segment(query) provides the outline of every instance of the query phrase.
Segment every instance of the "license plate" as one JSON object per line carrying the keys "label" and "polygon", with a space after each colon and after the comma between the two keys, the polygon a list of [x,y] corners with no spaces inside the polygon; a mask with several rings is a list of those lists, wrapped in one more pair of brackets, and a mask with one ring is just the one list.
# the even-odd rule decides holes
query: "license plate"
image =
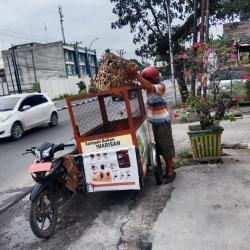
{"label": "license plate", "polygon": [[31,174],[32,173],[45,171],[47,171],[45,172],[50,171],[51,167],[52,164],[49,162],[45,162],[47,163],[35,163],[31,165],[29,170]]}

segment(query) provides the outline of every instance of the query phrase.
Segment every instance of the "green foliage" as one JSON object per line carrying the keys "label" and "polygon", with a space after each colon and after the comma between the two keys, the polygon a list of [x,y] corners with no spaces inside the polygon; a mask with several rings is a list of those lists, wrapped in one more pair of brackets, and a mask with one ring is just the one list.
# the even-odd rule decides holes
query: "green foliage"
{"label": "green foliage", "polygon": [[176,108],[175,113],[177,117],[178,118],[179,118],[181,122],[187,122],[188,114],[189,114],[188,110],[184,109],[177,109]]}
{"label": "green foliage", "polygon": [[[202,129],[208,129],[215,126],[221,120],[228,120],[232,121],[236,119],[229,113],[231,107],[238,105],[237,100],[234,100],[232,95],[230,89],[226,88],[226,90],[220,86],[220,82],[225,71],[236,67],[240,68],[245,67],[237,61],[237,57],[234,46],[229,46],[222,39],[205,44],[197,44],[198,47],[196,55],[190,50],[180,56],[185,63],[186,74],[191,74],[192,76],[194,70],[195,72],[196,81],[201,85],[207,85],[207,92],[203,92],[203,96],[190,96],[187,100],[190,112],[195,112],[199,115],[200,123]],[[236,91],[242,91],[243,84],[235,84],[234,87]]]}
{"label": "green foliage", "polygon": [[[110,0],[113,5],[113,12],[118,18],[110,24],[113,29],[121,29],[125,27],[129,27],[132,34],[134,34],[133,43],[137,45],[136,54],[144,58],[149,58],[153,56],[158,56],[160,60],[170,62],[168,31],[167,5],[169,2],[170,8],[170,19],[180,19],[182,24],[172,25],[173,54],[179,53],[184,47],[186,41],[190,41],[192,37],[194,21],[193,9],[194,5],[192,0],[181,0],[175,1],[161,0]],[[250,9],[249,1],[245,0],[210,0],[209,7],[210,20],[214,24],[221,20],[231,21],[238,17],[240,13],[249,15]],[[183,65],[179,62],[175,63],[176,67],[175,71],[182,99],[185,103],[187,96],[187,88],[185,80],[182,75]],[[197,24],[199,21],[201,10],[201,1],[198,1]],[[169,73],[169,71],[163,71],[163,77],[166,77]]]}
{"label": "green foliage", "polygon": [[140,62],[136,59],[129,59],[130,62],[136,64],[141,72],[146,66],[144,65],[142,65],[144,64]]}
{"label": "green foliage", "polygon": [[40,83],[39,82],[35,82],[32,86],[32,90],[35,92],[39,92],[40,94],[41,90],[40,87]]}
{"label": "green foliage", "polygon": [[79,95],[85,96],[84,95],[88,94],[87,90],[80,90],[79,93]]}
{"label": "green foliage", "polygon": [[78,94],[81,95],[86,95],[88,93],[86,84],[82,81],[78,82],[80,83],[77,83],[79,90]]}
{"label": "green foliage", "polygon": [[[207,129],[215,127],[218,122],[222,120],[228,120],[233,121],[235,120],[233,116],[229,114],[229,111],[233,103],[233,101],[231,95],[227,92],[221,91],[217,91],[219,92],[211,92],[205,97],[194,96],[190,96],[187,100],[187,105],[188,103],[189,107],[188,111],[197,113],[199,115],[200,123],[202,129]],[[235,101],[234,104],[235,106]]]}
{"label": "green foliage", "polygon": [[62,100],[67,98],[76,96],[77,95],[73,95],[65,93],[66,94],[60,95],[60,96],[53,99],[53,101]]}
{"label": "green foliage", "polygon": [[[240,96],[241,98],[245,98],[246,96],[247,87],[246,84],[244,84],[240,82],[233,82],[232,87],[232,95],[235,99],[236,96]],[[228,84],[225,86],[226,90],[226,91],[231,92],[231,84]]]}
{"label": "green foliage", "polygon": [[[141,46],[136,51],[137,55],[145,57],[155,56],[160,54],[164,59],[168,58],[168,52],[169,48],[168,39],[167,10],[167,3],[170,2],[170,19],[175,18],[184,21],[182,25],[176,25],[172,27],[173,33],[173,40],[174,52],[178,52],[181,46],[186,40],[190,39],[193,29],[194,18],[193,15],[193,1],[189,0],[180,0],[176,1],[158,0],[110,0],[113,5],[113,13],[117,15],[117,20],[112,22],[111,27],[114,29],[120,29],[129,26],[131,33],[134,33],[133,42]],[[210,0],[209,10],[210,18],[214,24],[220,20],[234,20],[241,12],[241,16],[245,14],[249,15],[250,9],[249,1],[245,0]],[[198,14],[197,19],[200,18],[201,1],[198,1]]]}
{"label": "green foliage", "polygon": [[[250,99],[250,81],[249,79],[246,83],[246,98],[249,99]],[[247,68],[246,66],[246,71],[249,76],[250,74],[250,66],[248,66]]]}
{"label": "green foliage", "polygon": [[160,71],[162,79],[169,79],[171,75],[171,66],[169,63],[167,66],[163,67]]}
{"label": "green foliage", "polygon": [[77,83],[79,89],[79,93],[81,91],[86,91],[87,88],[85,83],[83,81],[79,81],[81,82]]}
{"label": "green foliage", "polygon": [[97,93],[98,91],[98,89],[92,86],[90,86],[88,92],[89,93]]}

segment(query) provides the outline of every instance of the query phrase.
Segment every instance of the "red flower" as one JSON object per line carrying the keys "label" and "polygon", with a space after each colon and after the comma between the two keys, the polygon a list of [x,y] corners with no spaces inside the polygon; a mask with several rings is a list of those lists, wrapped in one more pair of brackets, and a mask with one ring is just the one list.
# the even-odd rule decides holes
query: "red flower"
{"label": "red flower", "polygon": [[187,107],[189,106],[185,103],[184,103],[180,105],[180,108],[185,109],[189,108]]}
{"label": "red flower", "polygon": [[202,59],[201,62],[203,65],[208,65],[209,63],[209,61],[205,59]]}
{"label": "red flower", "polygon": [[182,72],[185,77],[189,77],[193,75],[192,74],[190,71],[184,71],[186,70],[182,71]]}
{"label": "red flower", "polygon": [[175,113],[172,114],[173,119],[176,119],[177,118],[177,114]]}
{"label": "red flower", "polygon": [[234,98],[236,98],[236,100],[240,101],[241,100],[241,96],[238,95]]}
{"label": "red flower", "polygon": [[231,54],[230,57],[230,59],[235,60],[237,59],[237,54]]}
{"label": "red flower", "polygon": [[178,57],[178,59],[185,59],[189,57],[187,55],[183,53],[184,54],[179,54]]}
{"label": "red flower", "polygon": [[250,75],[242,75],[241,78],[242,79],[246,80],[250,80]]}
{"label": "red flower", "polygon": [[245,67],[245,65],[244,64],[240,64],[239,67],[240,69],[244,69]]}
{"label": "red flower", "polygon": [[212,48],[208,48],[207,51],[208,53],[212,53],[213,49]]}
{"label": "red flower", "polygon": [[193,48],[197,48],[201,47],[201,43],[197,42],[193,44]]}
{"label": "red flower", "polygon": [[205,103],[206,101],[205,97],[202,96],[200,99],[200,103]]}

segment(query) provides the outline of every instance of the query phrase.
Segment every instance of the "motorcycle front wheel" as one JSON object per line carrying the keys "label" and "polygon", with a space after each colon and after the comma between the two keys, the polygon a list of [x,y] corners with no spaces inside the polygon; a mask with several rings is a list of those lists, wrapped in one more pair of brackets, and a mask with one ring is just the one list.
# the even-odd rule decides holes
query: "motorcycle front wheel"
{"label": "motorcycle front wheel", "polygon": [[42,238],[47,238],[52,235],[56,227],[58,216],[58,207],[57,203],[54,199],[53,194],[49,189],[45,189],[31,202],[30,215],[30,225],[33,232],[37,237]]}

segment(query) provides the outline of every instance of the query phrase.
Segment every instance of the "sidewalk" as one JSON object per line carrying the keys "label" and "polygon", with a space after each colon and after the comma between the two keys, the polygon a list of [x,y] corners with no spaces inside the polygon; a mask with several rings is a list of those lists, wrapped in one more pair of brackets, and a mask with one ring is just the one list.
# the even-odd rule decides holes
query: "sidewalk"
{"label": "sidewalk", "polygon": [[[250,198],[249,194],[250,190],[250,149],[242,149],[238,150],[228,149],[223,151],[229,155],[223,158],[223,164],[206,164],[181,168],[177,170],[177,178],[173,185],[175,189],[172,193],[171,197],[163,211],[158,218],[152,230],[152,241],[153,249],[158,250],[166,249],[171,250],[178,250],[187,249],[198,250],[249,249],[250,243],[250,224],[249,220],[250,216]],[[225,130],[223,134],[223,143],[245,143],[249,144],[250,140],[249,126],[250,122],[249,116],[232,123],[226,122],[222,124]],[[173,133],[177,149],[188,147],[188,142],[186,134],[187,129],[187,124],[177,124],[173,126]]]}

